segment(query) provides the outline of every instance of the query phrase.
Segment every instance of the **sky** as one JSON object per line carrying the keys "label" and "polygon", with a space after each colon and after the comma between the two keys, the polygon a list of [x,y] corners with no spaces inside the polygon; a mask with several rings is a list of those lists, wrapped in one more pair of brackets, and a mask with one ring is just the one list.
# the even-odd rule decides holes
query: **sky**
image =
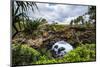
{"label": "sky", "polygon": [[60,24],[69,24],[69,23],[72,19],[76,18],[81,15],[86,14],[84,13],[88,12],[88,6],[84,5],[86,6],[80,5],[72,5],[58,4],[43,3],[37,3],[37,4],[39,11],[35,10],[35,13],[34,13],[30,10],[29,9],[28,15],[29,15],[31,19],[36,18],[41,18],[41,17],[46,19],[48,22],[50,24],[54,22],[58,22]]}

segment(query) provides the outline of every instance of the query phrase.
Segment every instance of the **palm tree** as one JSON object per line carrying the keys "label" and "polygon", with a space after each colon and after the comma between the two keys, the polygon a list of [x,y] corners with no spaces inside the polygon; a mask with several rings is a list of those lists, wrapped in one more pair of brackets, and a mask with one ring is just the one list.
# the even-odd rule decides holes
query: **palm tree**
{"label": "palm tree", "polygon": [[[92,15],[92,19],[94,15],[95,17],[96,15],[96,6],[89,6],[88,9],[88,14]],[[95,18],[94,17],[94,19],[95,19]]]}
{"label": "palm tree", "polygon": [[12,28],[14,28],[15,32],[12,36],[13,39],[17,33],[18,34],[19,31],[16,25],[16,23],[18,23],[21,30],[21,25],[20,21],[23,21],[23,25],[25,28],[25,23],[24,22],[25,20],[29,20],[29,15],[28,17],[27,12],[29,9],[30,7],[33,12],[34,12],[35,9],[39,9],[38,8],[35,2],[30,2],[24,1],[26,2],[22,1],[12,1]]}
{"label": "palm tree", "polygon": [[84,25],[84,21],[82,16],[79,16],[79,21],[83,22],[82,23],[82,25]]}
{"label": "palm tree", "polygon": [[78,19],[74,19],[74,24],[77,25],[78,25]]}
{"label": "palm tree", "polygon": [[71,19],[70,25],[72,26],[74,21],[72,20]]}
{"label": "palm tree", "polygon": [[[88,8],[88,14],[90,14],[90,19],[93,20],[93,19],[96,20],[96,6],[91,6],[89,7]],[[95,24],[96,24],[96,22],[92,23]]]}

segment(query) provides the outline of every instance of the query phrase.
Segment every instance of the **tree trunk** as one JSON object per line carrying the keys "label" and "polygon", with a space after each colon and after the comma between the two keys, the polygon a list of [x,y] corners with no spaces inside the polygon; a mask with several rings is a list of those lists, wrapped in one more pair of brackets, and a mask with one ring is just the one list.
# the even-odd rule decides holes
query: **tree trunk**
{"label": "tree trunk", "polygon": [[16,35],[17,33],[18,35],[18,31],[16,26],[14,22],[12,24],[12,28],[13,26],[16,32],[12,35],[12,40]]}

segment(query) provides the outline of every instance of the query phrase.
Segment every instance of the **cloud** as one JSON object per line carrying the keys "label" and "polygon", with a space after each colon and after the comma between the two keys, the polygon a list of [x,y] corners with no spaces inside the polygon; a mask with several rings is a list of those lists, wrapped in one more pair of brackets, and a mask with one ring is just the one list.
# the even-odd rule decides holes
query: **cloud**
{"label": "cloud", "polygon": [[32,18],[40,18],[40,17],[44,18],[50,23],[52,23],[52,21],[57,21],[59,23],[66,23],[64,22],[68,23],[65,21],[69,21],[67,20],[73,18],[71,17],[76,17],[82,15],[88,11],[88,6],[74,5],[70,5],[56,4],[42,3],[37,3],[38,9],[39,7],[39,12],[36,10],[34,14],[30,11],[29,12],[29,16]]}

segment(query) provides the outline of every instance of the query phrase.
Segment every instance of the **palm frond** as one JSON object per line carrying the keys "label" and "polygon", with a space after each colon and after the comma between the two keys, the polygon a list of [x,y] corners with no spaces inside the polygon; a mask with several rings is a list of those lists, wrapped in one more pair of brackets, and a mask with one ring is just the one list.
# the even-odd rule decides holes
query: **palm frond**
{"label": "palm frond", "polygon": [[13,21],[12,23],[14,24],[12,25],[13,27],[16,31],[14,35],[14,37],[16,33],[17,35],[18,31],[18,30],[15,23],[19,23],[18,24],[20,28],[21,31],[21,26],[20,21],[24,22],[23,23],[24,29],[26,26],[25,27],[26,23],[26,22],[23,21],[29,20],[29,15],[28,17],[27,13],[30,8],[34,13],[36,8],[37,10],[38,8],[35,2],[31,2],[23,1],[13,1],[12,7],[13,5],[12,9],[12,13],[13,19],[12,17]]}

